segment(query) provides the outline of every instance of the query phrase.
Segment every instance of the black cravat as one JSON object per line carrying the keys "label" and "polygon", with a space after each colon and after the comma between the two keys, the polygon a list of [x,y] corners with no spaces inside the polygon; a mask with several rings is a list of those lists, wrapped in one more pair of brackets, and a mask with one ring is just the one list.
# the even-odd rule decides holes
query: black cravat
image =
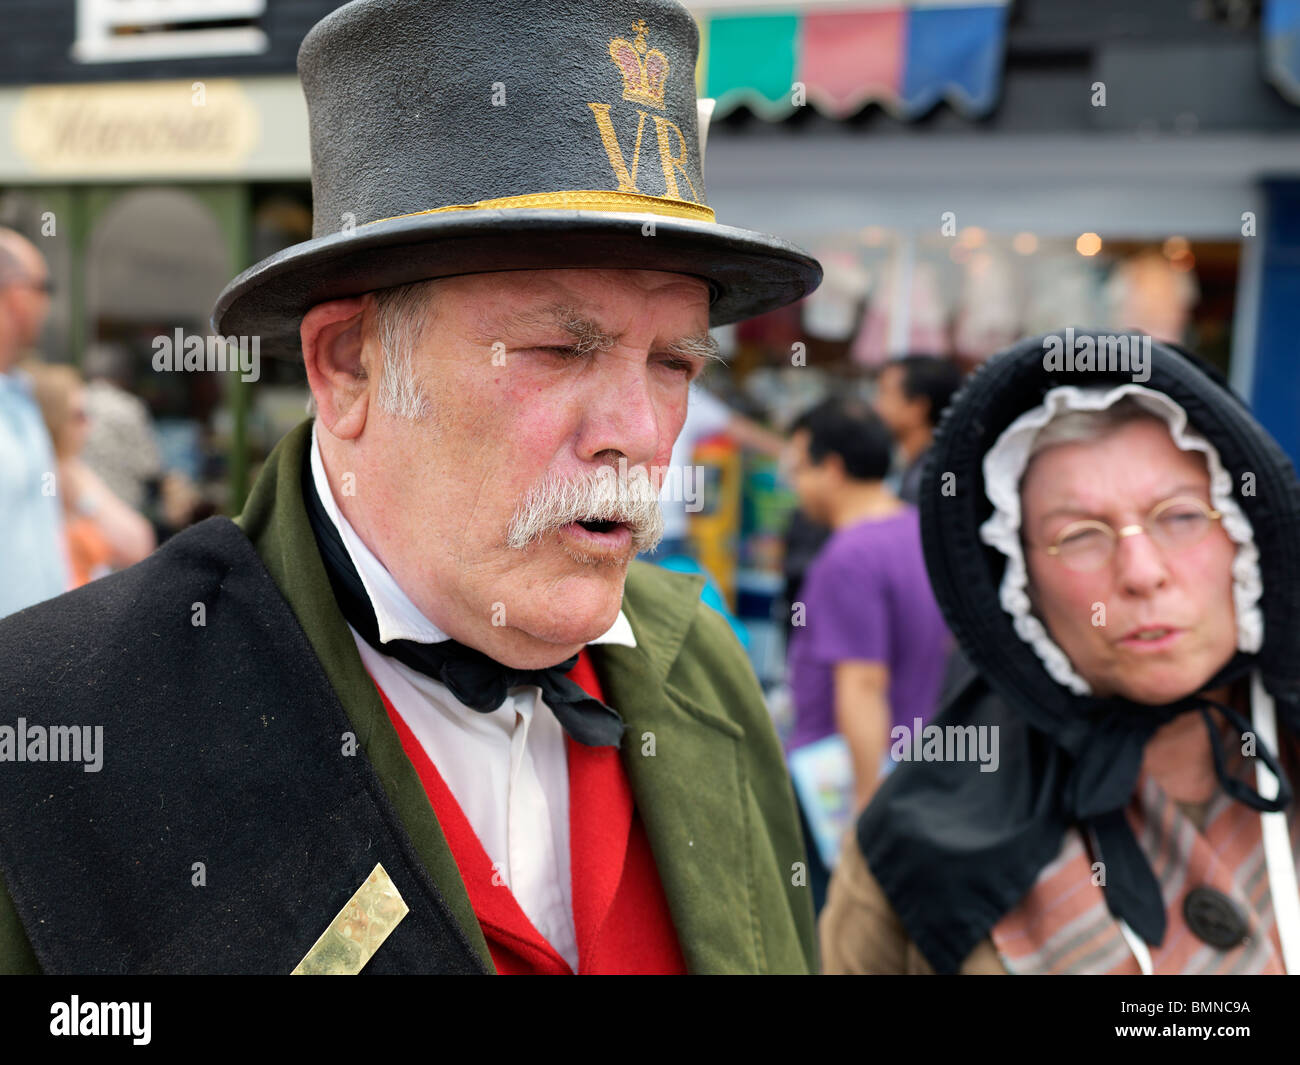
{"label": "black cravat", "polygon": [[500,708],[512,686],[537,685],[560,724],[574,740],[588,746],[619,746],[624,726],[618,713],[586,692],[567,675],[577,662],[578,654],[546,669],[519,670],[503,665],[482,652],[450,639],[430,645],[402,639],[381,643],[375,616],[364,586],[335,525],[326,512],[313,483],[309,449],[304,465],[303,482],[307,513],[337,602],[348,623],[376,650],[444,684],[459,701],[477,712],[488,713]]}

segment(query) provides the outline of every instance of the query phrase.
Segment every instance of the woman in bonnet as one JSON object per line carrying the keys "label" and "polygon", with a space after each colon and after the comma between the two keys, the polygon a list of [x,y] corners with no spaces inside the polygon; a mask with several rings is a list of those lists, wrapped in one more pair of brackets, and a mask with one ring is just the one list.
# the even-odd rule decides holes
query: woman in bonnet
{"label": "woman in bonnet", "polygon": [[[936,721],[949,739],[939,758],[899,762],[846,842],[819,929],[826,972],[1103,973],[1300,973],[1300,905],[1296,867],[1300,830],[1291,784],[1300,766],[1300,485],[1290,462],[1213,369],[1172,347],[1153,343],[1143,372],[1054,370],[1045,354],[1064,341],[1104,351],[1110,338],[1074,333],[1028,340],[994,358],[971,378],[946,413],[922,482],[921,521],[927,568],[942,611],[960,647]],[[978,762],[980,729],[998,757]]]}

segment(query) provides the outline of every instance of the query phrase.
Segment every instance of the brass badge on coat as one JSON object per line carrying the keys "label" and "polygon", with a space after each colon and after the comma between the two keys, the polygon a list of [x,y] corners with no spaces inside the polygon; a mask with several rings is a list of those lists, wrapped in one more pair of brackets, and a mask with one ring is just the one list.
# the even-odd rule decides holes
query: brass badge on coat
{"label": "brass badge on coat", "polygon": [[381,864],[377,864],[366,880],[357,890],[299,963],[290,975],[357,975],[410,910]]}

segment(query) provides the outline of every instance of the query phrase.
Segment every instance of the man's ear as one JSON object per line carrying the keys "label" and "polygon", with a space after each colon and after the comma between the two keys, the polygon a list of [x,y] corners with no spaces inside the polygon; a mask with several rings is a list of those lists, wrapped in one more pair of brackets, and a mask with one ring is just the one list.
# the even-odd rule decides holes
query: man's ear
{"label": "man's ear", "polygon": [[303,318],[300,328],[301,345],[310,389],[315,399],[319,419],[334,436],[344,439],[353,439],[359,436],[365,425],[370,397],[370,378],[364,346],[364,318],[368,297],[362,296],[331,301],[316,305]]}

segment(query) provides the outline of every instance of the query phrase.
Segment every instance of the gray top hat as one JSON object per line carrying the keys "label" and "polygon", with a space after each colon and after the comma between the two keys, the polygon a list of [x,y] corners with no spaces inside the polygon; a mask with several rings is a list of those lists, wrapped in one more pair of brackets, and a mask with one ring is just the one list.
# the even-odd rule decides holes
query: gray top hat
{"label": "gray top hat", "polygon": [[823,273],[815,258],[777,237],[718,224],[705,200],[695,86],[698,32],[692,15],[674,0],[604,0],[598,5],[566,0],[354,0],[325,17],[306,35],[297,62],[310,114],[314,208],[314,237],[263,260],[234,279],[219,296],[211,321],[221,336],[260,336],[263,353],[297,357],[301,317],[316,303],[425,279],[514,269],[623,268],[659,270],[699,276],[711,285],[711,325],[723,325],[788,304],[815,290]]}

